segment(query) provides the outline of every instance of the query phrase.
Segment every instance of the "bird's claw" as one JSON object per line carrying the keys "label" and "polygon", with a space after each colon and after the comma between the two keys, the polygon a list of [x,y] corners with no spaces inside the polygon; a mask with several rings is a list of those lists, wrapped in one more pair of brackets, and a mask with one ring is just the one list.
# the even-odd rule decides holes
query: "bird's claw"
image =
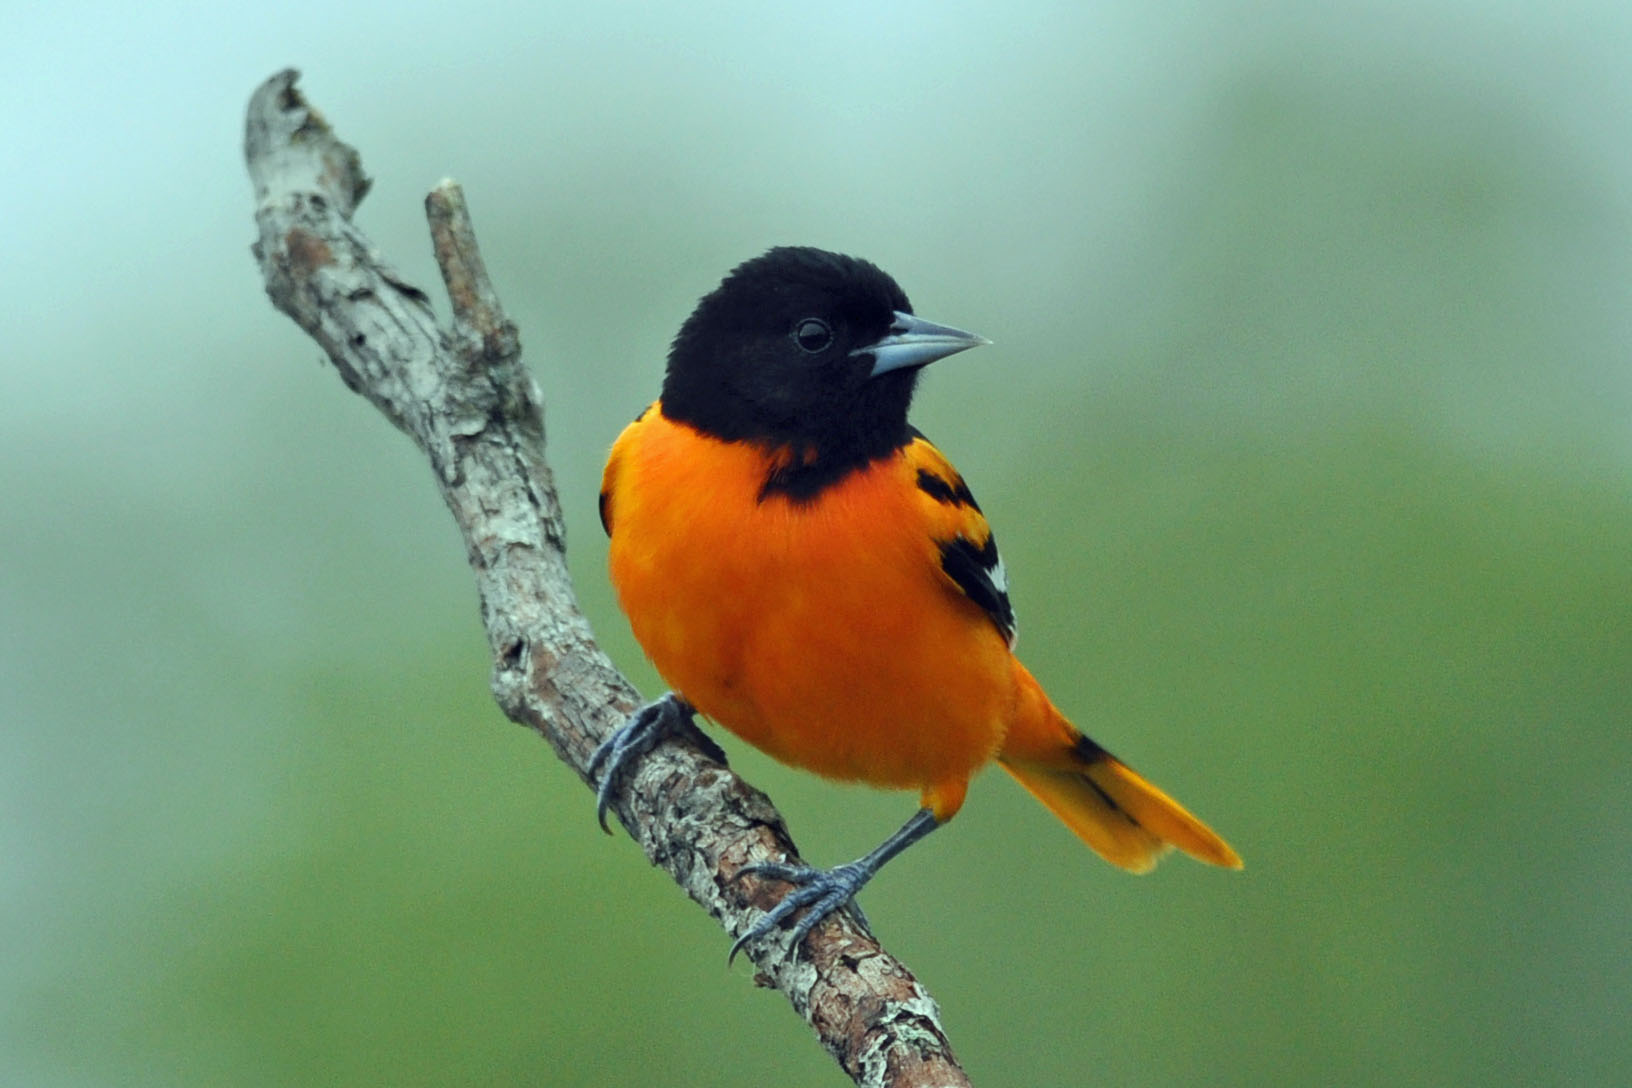
{"label": "bird's claw", "polygon": [[813,928],[847,904],[863,929],[870,929],[867,919],[854,897],[873,874],[863,866],[854,862],[826,870],[774,862],[762,862],[745,865],[736,874],[737,879],[750,875],[782,881],[795,886],[769,912],[734,942],[728,955],[729,964],[744,946],[776,929],[798,910],[805,907],[805,913],[791,929],[790,948],[796,949]]}
{"label": "bird's claw", "polygon": [[590,760],[588,772],[592,779],[599,775],[596,814],[602,830],[610,834],[607,814],[613,800],[616,785],[627,770],[658,743],[672,734],[693,716],[694,710],[682,697],[671,692],[636,709],[627,722],[598,747]]}

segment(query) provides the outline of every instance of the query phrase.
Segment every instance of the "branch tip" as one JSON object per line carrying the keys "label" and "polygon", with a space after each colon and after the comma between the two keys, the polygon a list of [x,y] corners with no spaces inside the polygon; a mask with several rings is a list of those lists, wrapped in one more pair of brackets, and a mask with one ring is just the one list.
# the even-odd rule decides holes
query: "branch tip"
{"label": "branch tip", "polygon": [[424,202],[436,260],[451,302],[455,327],[463,342],[479,347],[480,359],[467,359],[472,364],[509,361],[519,355],[519,342],[515,326],[505,315],[482,258],[463,188],[454,180],[446,177],[427,194]]}
{"label": "branch tip", "polygon": [[332,203],[344,218],[349,219],[373,183],[365,173],[358,152],[338,138],[320,112],[310,105],[297,87],[299,71],[288,67],[266,80],[253,93],[247,110],[244,150],[258,202],[295,193],[318,194]]}

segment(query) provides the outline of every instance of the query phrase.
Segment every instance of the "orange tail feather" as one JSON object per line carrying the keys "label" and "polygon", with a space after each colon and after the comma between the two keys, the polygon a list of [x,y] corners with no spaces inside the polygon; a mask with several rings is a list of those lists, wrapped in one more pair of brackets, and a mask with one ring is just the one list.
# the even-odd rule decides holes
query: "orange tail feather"
{"label": "orange tail feather", "polygon": [[1240,869],[1241,858],[1215,833],[1165,793],[1075,729],[1051,703],[1028,671],[1015,663],[1021,691],[1017,711],[999,759],[1003,767],[1103,858],[1132,872],[1147,872],[1172,847],[1210,864]]}

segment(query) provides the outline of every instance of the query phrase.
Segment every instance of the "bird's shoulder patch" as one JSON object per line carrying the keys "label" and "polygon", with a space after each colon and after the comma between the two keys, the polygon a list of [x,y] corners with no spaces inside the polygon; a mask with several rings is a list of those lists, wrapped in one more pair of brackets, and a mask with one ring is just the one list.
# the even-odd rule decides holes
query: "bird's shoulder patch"
{"label": "bird's shoulder patch", "polygon": [[1016,640],[1016,621],[1009,595],[1006,571],[990,527],[966,482],[939,450],[916,430],[904,451],[907,466],[925,500],[941,570],[959,592],[981,607],[1011,647]]}
{"label": "bird's shoulder patch", "polygon": [[603,471],[603,477],[598,498],[598,512],[603,529],[610,538],[613,525],[613,497],[617,484],[618,473],[623,457],[623,453],[636,427],[650,417],[657,406],[656,402],[648,406],[627,426],[613,446]]}

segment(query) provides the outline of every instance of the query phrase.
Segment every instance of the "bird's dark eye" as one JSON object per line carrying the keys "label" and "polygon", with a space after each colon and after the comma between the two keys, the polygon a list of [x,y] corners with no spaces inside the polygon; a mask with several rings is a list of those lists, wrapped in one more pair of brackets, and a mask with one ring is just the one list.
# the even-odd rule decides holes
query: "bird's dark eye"
{"label": "bird's dark eye", "polygon": [[829,347],[833,341],[833,332],[826,322],[815,318],[806,318],[797,323],[793,332],[793,340],[803,351],[813,354],[819,353]]}

